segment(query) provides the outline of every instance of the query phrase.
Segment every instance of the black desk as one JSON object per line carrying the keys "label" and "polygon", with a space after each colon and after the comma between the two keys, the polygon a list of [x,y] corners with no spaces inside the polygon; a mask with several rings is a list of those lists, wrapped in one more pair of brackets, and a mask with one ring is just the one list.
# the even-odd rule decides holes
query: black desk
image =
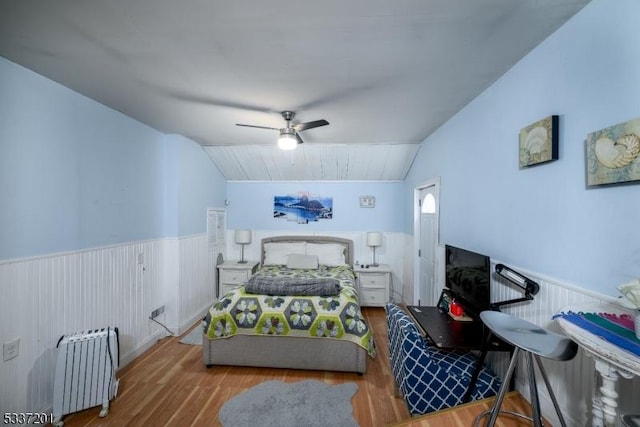
{"label": "black desk", "polygon": [[[470,396],[488,351],[513,351],[513,347],[492,334],[481,320],[465,321],[455,320],[437,306],[407,306],[410,316],[414,319],[429,341],[439,348],[467,351],[475,350],[480,351],[477,365],[473,373],[471,381],[462,402],[469,402]],[[513,389],[513,376],[510,389]]]}
{"label": "black desk", "polygon": [[[437,307],[433,306],[407,306],[410,314],[430,341],[439,348],[463,350],[481,350],[490,331],[485,326],[482,321],[478,320],[470,321],[459,321],[452,318]],[[490,341],[488,351],[509,351],[513,348],[495,336]]]}

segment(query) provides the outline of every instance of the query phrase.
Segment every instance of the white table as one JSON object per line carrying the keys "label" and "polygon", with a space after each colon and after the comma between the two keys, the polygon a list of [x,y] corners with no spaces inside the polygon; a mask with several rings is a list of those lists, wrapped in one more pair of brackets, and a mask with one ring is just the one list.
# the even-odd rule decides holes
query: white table
{"label": "white table", "polygon": [[390,300],[391,284],[391,269],[389,265],[383,264],[376,266],[356,266],[354,269],[357,277],[357,281],[359,297],[359,302],[361,306],[375,306],[382,307]]}
{"label": "white table", "polygon": [[227,293],[232,289],[246,283],[251,276],[256,272],[259,264],[257,261],[246,261],[244,264],[237,261],[227,261],[222,264],[218,265],[219,275],[218,298],[219,298]]}
{"label": "white table", "polygon": [[[640,376],[640,357],[613,344],[565,319],[558,316],[557,320],[561,329],[579,345],[585,351],[586,355],[595,358],[595,368],[602,380],[602,386],[594,393],[592,414],[593,414],[593,427],[614,426],[617,418],[617,398],[616,385],[619,377],[630,378],[634,376]],[[633,311],[617,305],[603,303],[595,305],[574,306],[566,308],[563,312],[568,311],[590,313],[599,313],[628,314],[633,317]]]}

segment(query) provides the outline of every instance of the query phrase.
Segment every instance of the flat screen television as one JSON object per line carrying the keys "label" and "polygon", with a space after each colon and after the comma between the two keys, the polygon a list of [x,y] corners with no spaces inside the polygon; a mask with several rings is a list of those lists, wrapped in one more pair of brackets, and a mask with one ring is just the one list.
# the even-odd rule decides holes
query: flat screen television
{"label": "flat screen television", "polygon": [[481,311],[490,309],[490,257],[467,250],[448,245],[445,245],[446,256],[445,267],[446,286],[449,290],[452,297],[461,302],[466,311],[473,316],[477,316]]}

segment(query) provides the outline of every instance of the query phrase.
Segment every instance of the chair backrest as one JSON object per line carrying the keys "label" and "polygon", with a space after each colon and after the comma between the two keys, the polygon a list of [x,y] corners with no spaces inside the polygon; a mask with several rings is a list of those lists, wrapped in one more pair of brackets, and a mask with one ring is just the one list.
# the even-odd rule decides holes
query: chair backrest
{"label": "chair backrest", "polygon": [[401,310],[395,304],[388,304],[385,306],[388,331],[389,354],[392,371],[398,387],[401,383],[401,365],[400,347],[401,343],[400,336],[400,325],[398,324],[397,315]]}
{"label": "chair backrest", "polygon": [[[470,382],[471,376],[477,362],[475,357],[469,353],[450,350],[443,350],[432,346],[428,346],[412,319],[396,305],[386,304],[389,339],[389,348],[392,370],[410,412],[415,415],[427,413],[460,404]],[[501,384],[499,379],[487,368],[483,367],[472,394],[472,399],[479,399],[496,394]]]}
{"label": "chair backrest", "polygon": [[403,331],[414,331],[418,335],[417,327],[413,321],[404,311],[394,304],[387,304],[385,307],[388,330],[389,346],[390,362],[393,374],[399,388],[403,381],[402,370],[402,360],[401,347],[404,336]]}

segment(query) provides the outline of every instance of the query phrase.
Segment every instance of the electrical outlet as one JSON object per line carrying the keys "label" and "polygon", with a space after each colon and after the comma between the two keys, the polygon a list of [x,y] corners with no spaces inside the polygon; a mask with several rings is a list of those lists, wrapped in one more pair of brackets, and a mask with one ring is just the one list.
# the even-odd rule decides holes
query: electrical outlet
{"label": "electrical outlet", "polygon": [[165,306],[163,305],[158,308],[152,311],[151,316],[152,320],[153,319],[157,317],[165,311]]}
{"label": "electrical outlet", "polygon": [[19,354],[19,346],[20,338],[3,344],[3,361],[7,361],[17,357]]}

